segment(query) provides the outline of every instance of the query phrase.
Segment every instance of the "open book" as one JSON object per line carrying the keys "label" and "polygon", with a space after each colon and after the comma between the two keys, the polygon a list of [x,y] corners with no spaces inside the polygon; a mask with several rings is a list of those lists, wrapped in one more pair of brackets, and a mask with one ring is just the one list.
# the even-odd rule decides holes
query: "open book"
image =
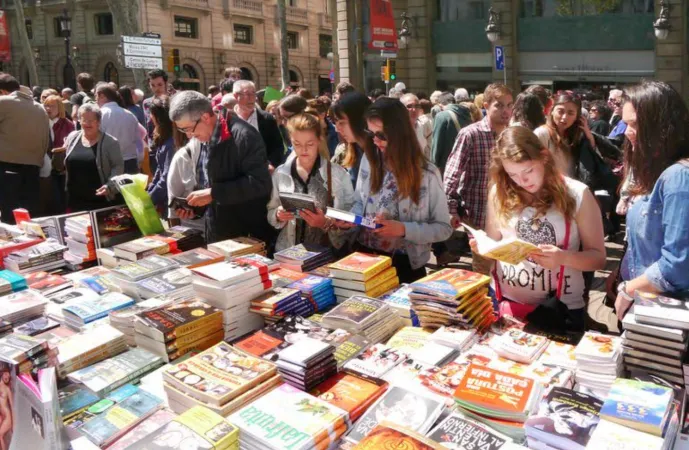
{"label": "open book", "polygon": [[476,230],[463,223],[464,228],[472,234],[477,243],[479,254],[485,257],[501,261],[510,264],[518,264],[528,257],[529,253],[530,254],[540,249],[535,245],[515,237],[496,241],[491,238],[483,230]]}

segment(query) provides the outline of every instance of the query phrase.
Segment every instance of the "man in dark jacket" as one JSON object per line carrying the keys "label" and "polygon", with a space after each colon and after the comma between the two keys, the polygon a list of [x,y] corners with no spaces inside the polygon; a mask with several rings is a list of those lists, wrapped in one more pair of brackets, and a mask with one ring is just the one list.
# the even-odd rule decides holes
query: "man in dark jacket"
{"label": "man in dark jacket", "polygon": [[[241,236],[254,236],[268,243],[272,240],[273,232],[267,220],[266,206],[272,190],[272,183],[263,142],[258,132],[245,121],[229,115],[225,116],[214,113],[209,99],[202,94],[194,91],[183,91],[173,97],[170,107],[170,117],[176,124],[179,130],[190,138],[195,137],[202,143],[196,177],[197,189],[186,198],[189,205],[195,207],[206,207],[206,236],[209,243]],[[190,219],[193,213],[177,210],[177,216]]]}
{"label": "man in dark jacket", "polygon": [[460,129],[472,123],[471,115],[469,109],[461,105],[453,103],[454,99],[451,93],[443,93],[439,99],[441,106],[444,102],[443,110],[435,116],[431,152],[431,160],[439,168],[441,175],[444,171],[446,162],[451,152]]}
{"label": "man in dark jacket", "polygon": [[281,165],[284,159],[284,147],[281,135],[275,118],[270,114],[257,108],[256,103],[257,99],[256,90],[254,83],[248,80],[237,80],[233,86],[233,93],[237,101],[234,110],[238,117],[244,120],[258,130],[263,140],[267,154],[267,157],[273,169]]}

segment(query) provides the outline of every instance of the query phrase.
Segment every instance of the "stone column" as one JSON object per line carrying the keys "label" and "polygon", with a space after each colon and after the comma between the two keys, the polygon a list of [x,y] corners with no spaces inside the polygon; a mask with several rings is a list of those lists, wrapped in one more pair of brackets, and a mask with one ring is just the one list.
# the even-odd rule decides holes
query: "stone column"
{"label": "stone column", "polygon": [[398,81],[404,82],[408,90],[415,92],[423,91],[430,95],[429,91],[434,89],[429,80],[429,65],[434,71],[435,61],[431,55],[431,45],[432,7],[428,1],[422,0],[393,0],[393,9],[398,31],[401,24],[400,16],[404,11],[411,19],[411,26],[412,36],[409,40],[407,47],[398,51],[397,69]]}

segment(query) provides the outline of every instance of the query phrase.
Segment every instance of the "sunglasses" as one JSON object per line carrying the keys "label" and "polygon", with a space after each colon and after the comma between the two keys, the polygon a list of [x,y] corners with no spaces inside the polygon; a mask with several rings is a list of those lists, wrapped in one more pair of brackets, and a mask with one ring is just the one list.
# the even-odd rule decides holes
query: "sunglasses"
{"label": "sunglasses", "polygon": [[365,131],[368,136],[372,138],[375,138],[382,141],[386,141],[388,140],[386,135],[382,132],[378,131],[376,132],[366,129]]}

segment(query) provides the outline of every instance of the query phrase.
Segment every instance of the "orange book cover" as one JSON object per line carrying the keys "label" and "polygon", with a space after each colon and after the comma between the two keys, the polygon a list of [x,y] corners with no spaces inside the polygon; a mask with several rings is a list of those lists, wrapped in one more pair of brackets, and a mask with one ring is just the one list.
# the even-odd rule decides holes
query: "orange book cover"
{"label": "orange book cover", "polygon": [[322,383],[312,390],[311,394],[327,402],[348,412],[352,422],[356,421],[368,406],[387,390],[387,383],[384,382],[379,384],[345,373],[341,373],[336,376],[329,379]]}
{"label": "orange book cover", "polygon": [[332,270],[333,269],[363,274],[365,281],[388,268],[392,266],[392,261],[390,257],[379,255],[374,255],[357,252],[354,252],[346,257],[328,266]]}
{"label": "orange book cover", "polygon": [[414,431],[406,429],[391,422],[384,421],[379,424],[352,449],[357,450],[373,450],[388,449],[411,450],[438,450],[446,448],[439,444]]}
{"label": "orange book cover", "polygon": [[309,275],[308,274],[286,269],[282,267],[274,271],[270,272],[271,279],[276,278],[282,278],[289,279],[295,281],[301,280],[302,279]]}
{"label": "orange book cover", "polygon": [[246,352],[259,357],[267,353],[276,348],[284,342],[261,331],[258,332],[235,344],[234,346]]}
{"label": "orange book cover", "polygon": [[445,268],[429,275],[411,284],[414,291],[451,299],[458,299],[473,292],[477,289],[490,283],[490,279],[488,276],[473,272],[460,269]]}
{"label": "orange book cover", "polygon": [[468,368],[454,394],[454,398],[461,404],[471,404],[482,410],[504,411],[508,413],[521,413],[525,411],[535,382],[528,378],[522,377],[481,366],[471,364]]}

